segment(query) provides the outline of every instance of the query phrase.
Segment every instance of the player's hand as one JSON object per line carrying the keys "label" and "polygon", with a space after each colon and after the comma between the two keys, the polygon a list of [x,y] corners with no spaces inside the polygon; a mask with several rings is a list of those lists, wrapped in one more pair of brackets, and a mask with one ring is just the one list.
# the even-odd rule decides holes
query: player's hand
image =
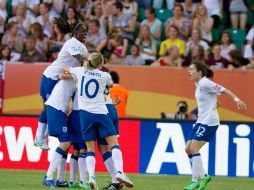
{"label": "player's hand", "polygon": [[121,98],[117,96],[114,100],[113,103],[114,105],[118,105],[121,101]]}
{"label": "player's hand", "polygon": [[240,110],[246,110],[247,108],[246,104],[242,101],[240,100],[239,100],[235,103],[237,104],[237,108]]}

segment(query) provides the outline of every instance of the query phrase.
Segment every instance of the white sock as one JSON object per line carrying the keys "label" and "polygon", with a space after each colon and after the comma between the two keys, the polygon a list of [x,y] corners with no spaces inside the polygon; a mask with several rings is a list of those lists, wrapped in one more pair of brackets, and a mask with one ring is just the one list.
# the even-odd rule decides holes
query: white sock
{"label": "white sock", "polygon": [[48,126],[47,124],[44,134],[44,139],[48,138]]}
{"label": "white sock", "polygon": [[86,171],[87,171],[86,157],[86,153],[80,153],[79,156],[78,160],[78,164],[80,175],[80,180],[82,183],[86,183],[87,181]]}
{"label": "white sock", "polygon": [[61,182],[65,181],[65,177],[66,167],[66,158],[63,157],[61,160],[59,165],[58,166],[57,180],[59,180]]}
{"label": "white sock", "polygon": [[38,126],[36,134],[36,138],[41,142],[43,142],[44,138],[44,136],[47,126],[47,124],[45,123],[38,122]]}
{"label": "white sock", "polygon": [[111,182],[114,183],[118,183],[118,181],[116,179],[116,171],[114,165],[114,163],[112,159],[112,156],[108,158],[109,159],[104,160],[104,163],[108,171],[111,176],[112,180]]}
{"label": "white sock", "polygon": [[88,152],[87,155],[86,159],[86,163],[89,175],[89,178],[94,177],[95,169],[96,160],[95,159],[95,153],[93,152]]}
{"label": "white sock", "polygon": [[70,159],[70,182],[76,183],[77,181],[78,164],[78,156],[72,155]]}
{"label": "white sock", "polygon": [[192,154],[192,181],[196,181],[194,182],[198,181],[199,177],[204,178],[205,175],[202,162],[201,158],[200,153],[194,153],[196,154]]}
{"label": "white sock", "polygon": [[120,149],[119,150],[119,146],[113,146],[112,149],[112,159],[114,163],[115,168],[117,172],[120,171],[118,172],[123,172],[123,164],[122,153]]}
{"label": "white sock", "polygon": [[56,170],[61,161],[63,156],[66,155],[64,151],[60,148],[58,147],[53,154],[50,163],[47,173],[47,178],[45,179],[49,180],[53,180],[53,177],[54,173]]}

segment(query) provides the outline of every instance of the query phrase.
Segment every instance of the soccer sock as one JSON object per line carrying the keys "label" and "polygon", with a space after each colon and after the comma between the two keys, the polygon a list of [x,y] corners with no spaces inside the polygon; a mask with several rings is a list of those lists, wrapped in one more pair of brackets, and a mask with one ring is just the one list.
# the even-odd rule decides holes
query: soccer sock
{"label": "soccer sock", "polygon": [[112,153],[109,151],[103,154],[103,160],[106,167],[112,178],[112,181],[110,182],[114,183],[118,183],[118,182],[115,177],[116,177],[116,173],[113,160],[112,159]]}
{"label": "soccer sock", "polygon": [[52,156],[52,159],[51,159],[49,167],[47,173],[47,178],[45,179],[49,180],[53,180],[53,175],[61,161],[64,155],[65,157],[66,153],[60,148],[58,146]]}
{"label": "soccer sock", "polygon": [[44,139],[44,135],[47,127],[47,123],[38,122],[38,126],[36,134],[36,137],[39,142],[42,143]]}
{"label": "soccer sock", "polygon": [[189,160],[192,166],[192,154],[190,154],[189,156],[188,154]]}
{"label": "soccer sock", "polygon": [[112,147],[112,159],[114,163],[115,168],[117,172],[123,172],[123,164],[122,153],[120,149],[119,145],[116,145]]}
{"label": "soccer sock", "polygon": [[70,182],[76,183],[77,181],[78,164],[78,156],[76,156],[72,154],[70,160]]}
{"label": "soccer sock", "polygon": [[86,183],[87,182],[86,173],[87,170],[86,157],[87,156],[86,153],[80,153],[78,159],[78,164],[80,175],[80,180],[82,183]]}
{"label": "soccer sock", "polygon": [[65,181],[64,178],[65,178],[66,164],[67,154],[63,156],[58,167],[57,180],[59,180],[61,182]]}
{"label": "soccer sock", "polygon": [[89,175],[89,179],[90,177],[94,177],[95,167],[96,162],[95,157],[95,153],[93,152],[87,152],[86,163]]}
{"label": "soccer sock", "polygon": [[47,124],[44,134],[44,139],[48,138],[48,126]]}
{"label": "soccer sock", "polygon": [[201,158],[200,153],[196,153],[192,154],[192,181],[196,182],[197,180],[198,182],[199,177],[203,178],[205,174],[204,173],[203,165],[202,162]]}

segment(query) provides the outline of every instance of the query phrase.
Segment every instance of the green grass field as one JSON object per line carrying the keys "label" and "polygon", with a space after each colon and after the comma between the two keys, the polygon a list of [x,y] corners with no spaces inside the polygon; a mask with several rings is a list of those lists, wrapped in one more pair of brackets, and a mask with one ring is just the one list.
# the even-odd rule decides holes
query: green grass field
{"label": "green grass field", "polygon": [[[44,171],[35,171],[13,170],[0,170],[0,179],[1,183],[0,186],[0,190],[42,190],[49,189],[41,185],[41,180],[45,173]],[[190,181],[190,176],[176,176],[154,175],[138,175],[132,174],[128,176],[133,180],[135,185],[134,189],[137,190],[180,190]],[[248,178],[235,178],[217,177],[213,177],[211,182],[208,185],[206,189],[209,190],[254,190],[254,179]],[[100,173],[101,174],[97,174],[97,182],[100,188],[105,186],[110,179],[108,175]]]}

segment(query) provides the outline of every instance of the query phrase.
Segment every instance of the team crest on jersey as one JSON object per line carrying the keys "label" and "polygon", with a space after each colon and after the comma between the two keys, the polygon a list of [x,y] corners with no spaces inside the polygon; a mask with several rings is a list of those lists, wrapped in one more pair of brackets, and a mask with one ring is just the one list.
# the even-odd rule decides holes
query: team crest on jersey
{"label": "team crest on jersey", "polygon": [[216,86],[213,86],[213,89],[216,91],[218,91],[222,88],[218,85],[214,85]]}
{"label": "team crest on jersey", "polygon": [[62,129],[64,133],[67,133],[67,127],[65,125]]}
{"label": "team crest on jersey", "polygon": [[203,90],[202,86],[201,88],[200,86],[199,91],[202,92]]}

